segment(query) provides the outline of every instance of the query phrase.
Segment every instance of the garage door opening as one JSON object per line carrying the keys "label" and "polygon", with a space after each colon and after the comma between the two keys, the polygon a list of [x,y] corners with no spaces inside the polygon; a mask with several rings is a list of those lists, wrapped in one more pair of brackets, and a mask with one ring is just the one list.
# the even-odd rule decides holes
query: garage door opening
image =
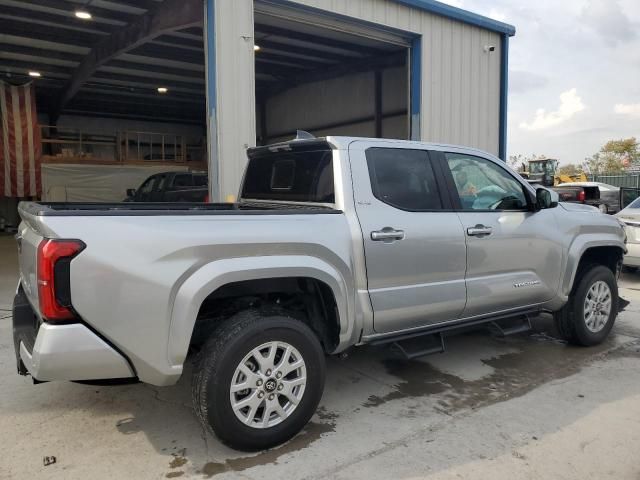
{"label": "garage door opening", "polygon": [[336,135],[406,139],[410,136],[409,94],[410,90],[408,41],[402,38],[380,39],[380,35],[369,35],[367,31],[338,21],[332,24],[324,19],[310,17],[296,18],[281,15],[282,9],[276,14],[266,9],[257,8],[255,14],[256,121],[257,143],[261,145],[292,139],[299,128],[317,136]]}
{"label": "garage door opening", "polygon": [[[132,189],[141,190],[145,180],[158,174],[155,192],[199,187],[203,199],[208,188],[200,184],[207,169],[205,62],[201,2],[194,0],[185,3],[146,1],[83,2],[91,16],[83,19],[74,16],[74,2],[15,2],[0,0],[0,32],[0,90],[8,91],[4,98],[20,98],[12,112],[11,128],[0,124],[0,134],[22,139],[6,166],[11,178],[4,196],[12,198],[10,208],[3,208],[0,196],[0,214],[10,226],[16,224],[15,204],[19,198],[34,198],[45,201],[112,202],[142,198],[157,201],[158,196],[131,196]],[[186,194],[181,197],[167,196],[171,199],[193,199]]]}

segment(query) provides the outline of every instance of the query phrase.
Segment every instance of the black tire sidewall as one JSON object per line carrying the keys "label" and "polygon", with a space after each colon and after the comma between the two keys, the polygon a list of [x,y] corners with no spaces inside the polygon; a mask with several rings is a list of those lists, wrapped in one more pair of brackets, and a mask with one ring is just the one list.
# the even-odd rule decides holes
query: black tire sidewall
{"label": "black tire sidewall", "polygon": [[[217,356],[217,361],[205,381],[208,422],[217,436],[230,446],[244,450],[252,451],[271,447],[285,442],[301,430],[313,415],[322,396],[325,378],[324,353],[314,333],[300,321],[285,317],[268,317],[250,325],[238,335],[225,344]],[[287,419],[273,427],[265,429],[256,429],[243,424],[236,416],[231,407],[230,398],[230,387],[233,375],[241,361],[253,348],[270,341],[282,341],[294,346],[300,353],[305,361],[307,381],[301,402]]]}
{"label": "black tire sidewall", "polygon": [[[590,269],[585,271],[576,289],[573,300],[573,320],[576,337],[580,344],[588,346],[599,344],[607,338],[614,324],[617,315],[618,305],[618,290],[616,281],[612,271],[608,268],[603,266],[595,266]],[[584,318],[584,303],[587,293],[593,284],[598,281],[603,281],[609,286],[612,297],[612,304],[609,318],[604,328],[597,333],[589,330],[586,325]]]}

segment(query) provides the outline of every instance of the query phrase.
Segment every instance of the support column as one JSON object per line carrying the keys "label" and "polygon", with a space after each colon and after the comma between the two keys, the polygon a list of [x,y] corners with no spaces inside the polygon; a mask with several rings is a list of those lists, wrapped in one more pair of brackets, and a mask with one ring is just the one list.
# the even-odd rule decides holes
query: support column
{"label": "support column", "polygon": [[409,66],[410,70],[410,97],[409,101],[410,119],[410,140],[418,141],[423,140],[422,135],[421,115],[422,105],[422,90],[423,86],[422,79],[422,37],[417,37],[413,39],[411,46]]}
{"label": "support column", "polygon": [[253,0],[205,0],[205,47],[206,69],[208,152],[210,195],[211,201],[225,201],[234,200],[237,195],[246,163],[246,149],[255,145],[256,138],[254,42],[254,9]]}

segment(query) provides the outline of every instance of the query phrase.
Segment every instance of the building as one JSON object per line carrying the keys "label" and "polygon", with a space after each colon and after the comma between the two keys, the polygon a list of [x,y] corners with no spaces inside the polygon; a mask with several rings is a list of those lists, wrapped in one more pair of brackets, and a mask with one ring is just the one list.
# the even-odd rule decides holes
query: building
{"label": "building", "polygon": [[[0,0],[0,78],[11,84],[34,80],[43,141],[43,171],[62,165],[107,165],[113,168],[135,165],[162,168],[208,168],[213,198],[228,199],[236,194],[245,164],[244,150],[249,146],[279,141],[294,136],[297,128],[319,135],[335,134],[412,139],[474,146],[505,158],[509,38],[516,32],[512,26],[431,0],[112,0],[93,4],[78,0]],[[71,185],[49,185],[44,181],[42,196],[75,201]],[[138,176],[128,186],[118,180],[119,189],[139,186]],[[105,190],[103,197],[119,195]]]}

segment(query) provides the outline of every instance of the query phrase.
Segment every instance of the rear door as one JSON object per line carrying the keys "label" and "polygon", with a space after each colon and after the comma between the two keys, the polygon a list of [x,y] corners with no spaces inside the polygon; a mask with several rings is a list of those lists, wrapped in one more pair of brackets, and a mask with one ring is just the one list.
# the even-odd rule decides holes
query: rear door
{"label": "rear door", "polygon": [[150,202],[152,197],[153,192],[158,179],[158,175],[153,175],[146,180],[140,187],[137,191],[133,201],[140,202]]}
{"label": "rear door", "polygon": [[551,299],[558,287],[563,256],[562,238],[556,224],[555,209],[548,209],[535,212],[529,207],[531,199],[523,183],[499,161],[464,153],[442,152],[438,154],[442,159],[450,190],[465,232],[467,248],[467,270],[466,277],[467,301],[463,316],[468,317],[497,313],[541,303]]}
{"label": "rear door", "polygon": [[154,202],[161,202],[165,201],[165,194],[169,186],[169,182],[171,178],[171,174],[158,174],[156,177],[156,182],[151,193],[149,201]]}
{"label": "rear door", "polygon": [[465,283],[466,249],[462,227],[446,193],[439,167],[431,160],[428,150],[399,148],[392,143],[377,142],[372,146],[365,142],[355,142],[350,145],[349,154],[353,177],[356,211],[361,226],[364,244],[369,293],[374,313],[374,328],[376,332],[391,332],[458,319],[464,309],[466,297]]}

